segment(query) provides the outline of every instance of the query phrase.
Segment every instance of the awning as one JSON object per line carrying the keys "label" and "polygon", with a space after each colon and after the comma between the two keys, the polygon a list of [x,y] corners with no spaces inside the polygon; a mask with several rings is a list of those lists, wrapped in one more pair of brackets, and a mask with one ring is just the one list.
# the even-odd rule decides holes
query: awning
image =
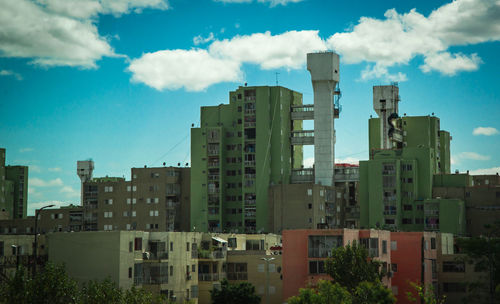
{"label": "awning", "polygon": [[227,241],[218,237],[213,236],[212,239],[218,242],[223,243],[227,243]]}

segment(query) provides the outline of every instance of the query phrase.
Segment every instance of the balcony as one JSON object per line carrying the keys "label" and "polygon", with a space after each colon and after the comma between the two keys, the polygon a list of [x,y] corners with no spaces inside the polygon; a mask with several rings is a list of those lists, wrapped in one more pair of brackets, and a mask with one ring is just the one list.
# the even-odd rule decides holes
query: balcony
{"label": "balcony", "polygon": [[293,131],[291,134],[291,144],[294,145],[314,145],[314,131],[312,130],[303,130],[299,131]]}
{"label": "balcony", "polygon": [[255,166],[256,162],[255,160],[245,160],[244,162],[245,166]]}
{"label": "balcony", "polygon": [[256,126],[256,122],[244,122],[244,126],[245,128],[254,127]]}
{"label": "balcony", "polygon": [[291,181],[291,183],[297,184],[302,183],[310,183],[314,182],[314,169],[312,168],[306,168],[302,169],[292,170]]}
{"label": "balcony", "polygon": [[255,109],[245,109],[244,111],[245,115],[254,115],[256,113]]}
{"label": "balcony", "polygon": [[245,179],[254,179],[256,178],[256,174],[246,174],[244,175]]}
{"label": "balcony", "polygon": [[210,251],[206,250],[199,250],[198,253],[198,259],[224,259],[226,256],[226,252],[221,250]]}
{"label": "balcony", "polygon": [[218,149],[216,150],[207,150],[207,154],[210,156],[215,156],[219,155],[219,151]]}
{"label": "balcony", "polygon": [[306,105],[294,106],[291,107],[291,119],[294,120],[310,120],[314,119],[314,106],[315,105],[311,104],[310,105]]}
{"label": "balcony", "polygon": [[208,176],[208,180],[213,181],[218,181],[220,176],[217,174],[209,174]]}
{"label": "balcony", "polygon": [[220,193],[220,189],[218,188],[208,188],[208,193],[211,194],[216,194]]}
{"label": "balcony", "polygon": [[208,168],[217,168],[221,165],[220,164],[219,162],[210,162],[208,163],[207,164]]}
{"label": "balcony", "polygon": [[245,199],[245,205],[252,205],[252,206],[256,205],[256,200],[254,199]]}
{"label": "balcony", "polygon": [[241,272],[237,273],[228,273],[227,275],[227,279],[230,280],[248,280],[248,273],[246,272]]}
{"label": "balcony", "polygon": [[219,281],[225,278],[226,278],[226,274],[222,273],[199,273],[198,276],[198,280],[201,281]]}

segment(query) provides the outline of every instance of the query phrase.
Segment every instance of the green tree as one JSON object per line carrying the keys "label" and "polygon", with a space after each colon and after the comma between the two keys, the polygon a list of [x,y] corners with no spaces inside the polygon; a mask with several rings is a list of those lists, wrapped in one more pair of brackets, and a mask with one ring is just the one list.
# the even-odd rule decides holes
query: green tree
{"label": "green tree", "polygon": [[104,304],[108,303],[113,304],[121,304],[123,301],[123,295],[122,290],[113,282],[108,278],[101,282],[95,281],[89,281],[83,285],[81,292],[81,304]]}
{"label": "green tree", "polygon": [[396,302],[396,298],[394,297],[392,293],[389,289],[382,285],[380,281],[374,282],[370,282],[364,281],[359,284],[356,288],[353,294],[353,304],[363,304],[367,303],[380,304],[392,304]]}
{"label": "green tree", "polygon": [[334,282],[338,283],[352,293],[360,283],[365,281],[375,283],[380,281],[384,274],[381,269],[381,262],[374,260],[370,258],[366,249],[354,242],[353,245],[348,245],[344,247],[339,247],[332,250],[332,257],[327,260],[326,265],[326,272],[333,278]]}
{"label": "green tree", "polygon": [[[416,283],[412,282],[408,283],[415,289],[417,297],[420,298],[423,304],[444,304],[446,300],[446,296],[445,296],[441,298],[436,295],[434,291],[434,287],[432,285],[428,285],[427,288]],[[418,300],[412,292],[407,292],[407,297],[411,302],[418,303]]]}
{"label": "green tree", "polygon": [[27,285],[29,284],[30,278],[29,272],[23,267],[19,267],[16,272],[14,276],[6,279],[0,286],[0,303],[11,304],[20,304],[29,303],[28,295],[26,292],[28,289]]}
{"label": "green tree", "polygon": [[42,271],[38,272],[34,278],[28,285],[28,293],[30,296],[30,303],[52,303],[57,304],[78,303],[78,287],[76,281],[70,278],[66,273],[64,265],[62,264],[47,263]]}
{"label": "green tree", "polygon": [[298,296],[290,297],[287,302],[290,304],[310,304],[308,303],[327,304],[333,303],[340,304],[352,304],[352,298],[351,294],[347,290],[347,289],[341,286],[337,283],[332,283],[331,281],[319,280],[316,288],[301,288]]}
{"label": "green tree", "polygon": [[157,297],[154,301],[153,296],[150,292],[148,292],[141,288],[137,288],[134,286],[130,289],[125,291],[124,298],[124,303],[131,304],[140,304],[161,303],[167,303],[167,300],[160,297]]}
{"label": "green tree", "polygon": [[457,244],[460,249],[460,252],[466,255],[469,262],[474,264],[475,270],[478,271],[487,273],[487,280],[482,282],[475,282],[469,286],[474,297],[479,297],[481,293],[475,293],[475,289],[479,289],[483,288],[488,290],[489,298],[489,303],[495,303],[496,300],[500,301],[499,294],[495,291],[500,288],[500,221],[496,221],[493,225],[486,225],[487,233],[479,237],[461,238],[457,240]]}
{"label": "green tree", "polygon": [[214,288],[211,292],[211,299],[213,304],[259,304],[261,300],[259,296],[255,294],[255,288],[252,284],[245,282],[240,283],[236,284],[230,284],[225,278],[221,283],[220,289]]}

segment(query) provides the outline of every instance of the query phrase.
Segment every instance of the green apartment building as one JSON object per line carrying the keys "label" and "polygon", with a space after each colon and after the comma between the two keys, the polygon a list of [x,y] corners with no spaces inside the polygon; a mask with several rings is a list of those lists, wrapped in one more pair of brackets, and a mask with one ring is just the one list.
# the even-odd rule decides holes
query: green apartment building
{"label": "green apartment building", "polygon": [[399,100],[399,91],[397,85],[374,87],[374,107],[380,118],[369,118],[369,161],[360,161],[360,190],[359,194],[361,214],[360,226],[364,228],[385,227],[405,231],[420,231],[424,230],[445,232],[459,234],[465,234],[465,209],[463,200],[456,199],[452,200],[434,199],[432,194],[434,178],[447,184],[457,178],[445,178],[450,176],[450,134],[446,131],[440,130],[440,121],[438,117],[432,116],[398,116],[397,104]]}
{"label": "green apartment building", "polygon": [[241,233],[268,232],[268,189],[271,184],[289,184],[293,169],[302,167],[302,145],[292,145],[291,138],[295,135],[300,136],[302,128],[302,120],[291,120],[291,107],[302,105],[302,95],[286,88],[278,86],[268,86],[250,87],[245,86],[229,93],[229,104],[223,104],[201,108],[201,126],[191,130],[191,231],[237,232]]}
{"label": "green apartment building", "polygon": [[0,147],[0,219],[26,218],[27,214],[28,179],[28,166],[5,166],[6,154],[6,150]]}

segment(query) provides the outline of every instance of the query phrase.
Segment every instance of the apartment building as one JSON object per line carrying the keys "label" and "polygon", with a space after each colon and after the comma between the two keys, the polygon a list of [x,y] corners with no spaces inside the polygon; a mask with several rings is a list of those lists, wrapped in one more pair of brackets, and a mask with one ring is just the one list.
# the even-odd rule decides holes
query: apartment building
{"label": "apartment building", "polygon": [[218,286],[229,270],[234,269],[229,264],[228,252],[247,251],[258,251],[258,256],[265,255],[273,245],[281,241],[281,237],[277,235],[241,235],[235,234],[227,235],[196,232],[156,232],[134,231],[95,231],[97,232],[63,233],[51,233],[47,235],[49,261],[65,263],[68,274],[81,283],[91,280],[102,280],[109,277],[122,288],[129,288],[133,286],[139,286],[156,294],[163,294],[174,300],[181,302],[189,300],[195,303],[210,303],[210,290]]}
{"label": "apartment building", "polygon": [[199,128],[191,128],[191,152],[192,166],[191,189],[191,231],[240,232],[264,232],[269,231],[267,199],[269,185],[288,184],[293,168],[299,168],[302,164],[302,146],[292,145],[291,138],[302,131],[302,121],[291,120],[291,108],[302,104],[302,94],[279,86],[273,87],[266,86],[252,87],[245,86],[229,93],[229,104],[223,104],[201,108],[201,124]]}
{"label": "apartment building", "polygon": [[83,197],[82,206],[84,210],[84,216],[83,231],[110,230],[179,231],[189,231],[189,206],[190,168],[171,167],[131,168],[131,180],[127,182],[124,178],[110,177],[94,178],[89,181],[82,183],[83,189]]}
{"label": "apartment building", "polygon": [[331,217],[327,215],[327,222],[331,228],[349,228],[354,229],[360,227],[359,223],[360,219],[360,209],[358,197],[359,183],[359,165],[344,163],[335,164],[334,180],[335,188],[335,204],[333,207],[333,213]]}
{"label": "apartment building", "polygon": [[6,156],[6,151],[4,148],[0,148],[0,219],[26,218],[27,214],[28,184],[28,166],[5,166]]}
{"label": "apartment building", "polygon": [[463,199],[445,200],[434,198],[432,194],[434,180],[450,174],[450,143],[451,137],[448,132],[440,129],[440,121],[438,117],[433,116],[407,116],[399,117],[398,110],[398,104],[400,99],[398,87],[394,85],[374,87],[374,108],[380,117],[369,119],[369,140],[370,160],[360,162],[360,190],[359,194],[361,215],[360,226],[365,228],[374,227],[384,227],[406,231],[421,231],[426,230],[448,232],[461,235],[465,233],[465,209]]}
{"label": "apartment building", "polygon": [[[320,279],[331,279],[326,273],[326,261],[331,255],[332,249],[350,244],[356,242],[367,248],[370,256],[381,261],[386,269],[391,265],[391,256],[390,245],[391,237],[389,231],[381,230],[334,229],[313,230],[287,230],[283,231],[283,301],[299,293],[299,289],[315,283]],[[383,283],[390,288],[391,284],[390,278],[384,278]]]}

